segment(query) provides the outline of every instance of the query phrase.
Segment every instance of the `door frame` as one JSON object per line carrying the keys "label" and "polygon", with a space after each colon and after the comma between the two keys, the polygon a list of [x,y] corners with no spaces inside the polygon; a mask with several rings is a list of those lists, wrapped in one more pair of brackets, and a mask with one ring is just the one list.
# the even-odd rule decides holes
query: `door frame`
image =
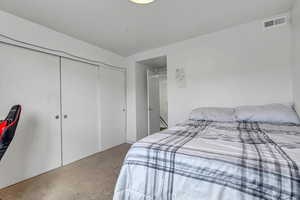
{"label": "door frame", "polygon": [[149,67],[146,72],[147,74],[147,134],[149,137],[150,133],[150,111],[149,107],[150,109],[149,96],[149,75],[150,77],[149,73],[150,73]]}
{"label": "door frame", "polygon": [[[147,115],[148,121],[147,119],[148,128],[147,126],[148,130],[148,136],[151,135],[150,130],[151,132],[150,124],[151,126],[150,119],[151,119],[150,116],[150,111],[151,113],[150,106],[150,99],[149,90],[150,92],[149,82],[152,71],[148,68],[147,71]],[[152,74],[152,75],[156,76],[153,74]]]}

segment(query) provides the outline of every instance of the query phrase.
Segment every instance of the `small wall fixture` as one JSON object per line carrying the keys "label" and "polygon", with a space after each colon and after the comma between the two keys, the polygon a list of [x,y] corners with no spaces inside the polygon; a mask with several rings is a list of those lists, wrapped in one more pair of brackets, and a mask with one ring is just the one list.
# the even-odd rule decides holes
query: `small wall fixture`
{"label": "small wall fixture", "polygon": [[128,0],[130,1],[137,4],[148,4],[153,2],[156,0]]}

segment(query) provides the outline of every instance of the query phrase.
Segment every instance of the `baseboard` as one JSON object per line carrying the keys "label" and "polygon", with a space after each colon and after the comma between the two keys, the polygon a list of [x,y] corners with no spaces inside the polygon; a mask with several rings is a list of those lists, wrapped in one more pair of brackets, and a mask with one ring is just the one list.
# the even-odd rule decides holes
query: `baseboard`
{"label": "baseboard", "polygon": [[126,143],[130,144],[134,144],[136,141],[129,140],[128,139]]}

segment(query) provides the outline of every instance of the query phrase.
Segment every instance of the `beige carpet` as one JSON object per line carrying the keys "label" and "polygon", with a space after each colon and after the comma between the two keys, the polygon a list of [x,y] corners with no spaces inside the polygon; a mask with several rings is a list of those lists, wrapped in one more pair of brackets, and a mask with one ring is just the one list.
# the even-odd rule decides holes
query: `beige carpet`
{"label": "beige carpet", "polygon": [[25,181],[4,189],[0,191],[0,200],[111,200],[113,195],[114,187],[124,158],[131,145],[124,144],[119,146],[97,154],[61,168],[52,171]]}

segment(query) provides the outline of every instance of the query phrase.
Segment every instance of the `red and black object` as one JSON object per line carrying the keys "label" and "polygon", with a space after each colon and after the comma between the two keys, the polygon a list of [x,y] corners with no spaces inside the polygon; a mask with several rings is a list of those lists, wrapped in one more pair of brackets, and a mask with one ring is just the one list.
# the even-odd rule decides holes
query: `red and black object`
{"label": "red and black object", "polygon": [[1,160],[9,146],[14,137],[15,133],[19,120],[21,112],[21,105],[16,105],[14,106],[13,106],[9,112],[9,113],[5,120],[0,123],[0,162]]}

